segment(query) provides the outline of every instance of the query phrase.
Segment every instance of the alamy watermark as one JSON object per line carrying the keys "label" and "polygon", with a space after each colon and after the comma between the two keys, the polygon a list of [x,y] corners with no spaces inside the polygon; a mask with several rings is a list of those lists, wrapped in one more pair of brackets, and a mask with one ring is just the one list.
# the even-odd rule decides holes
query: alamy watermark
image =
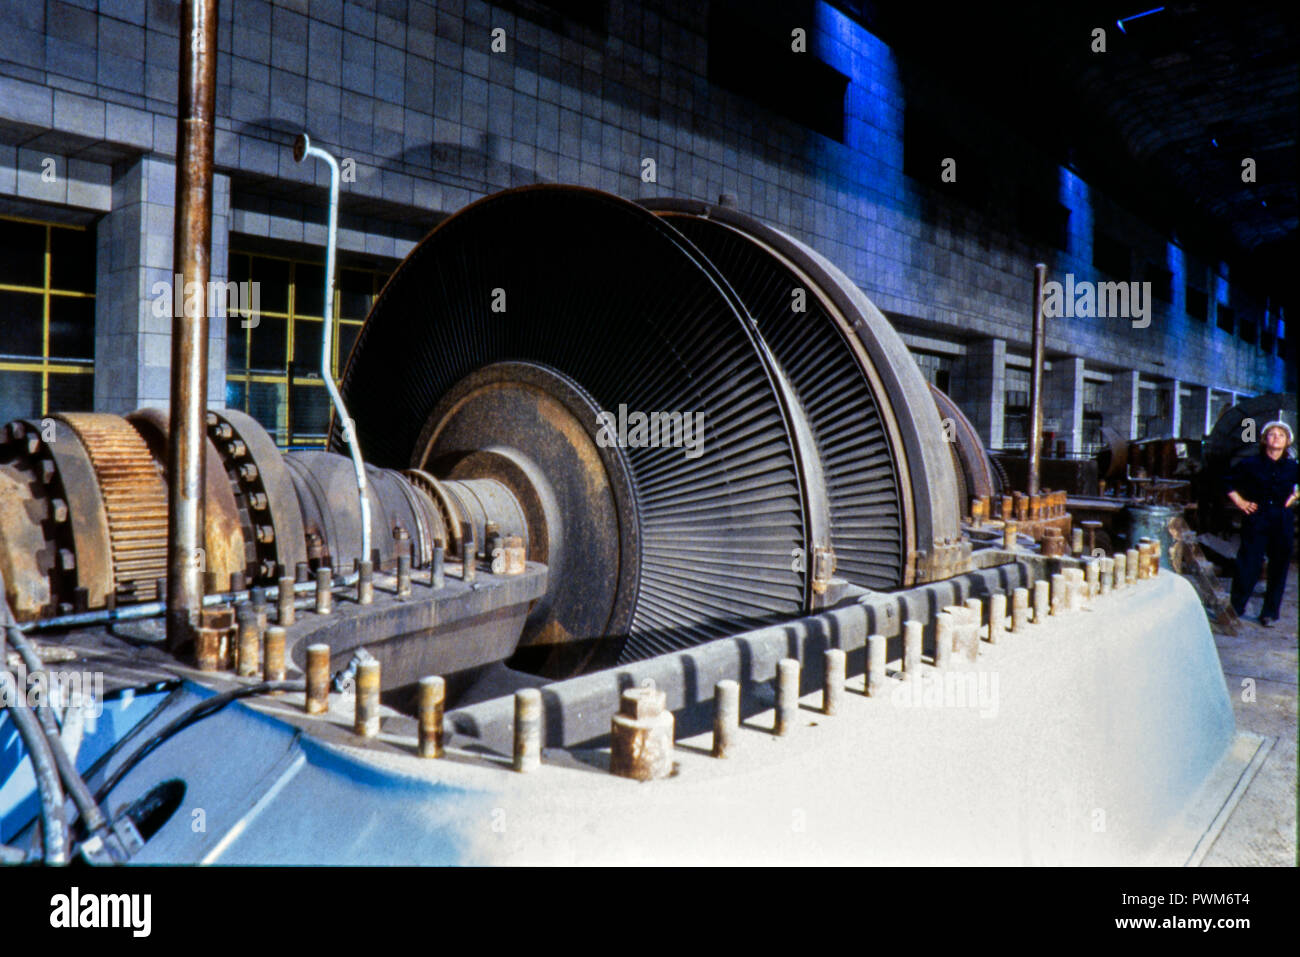
{"label": "alamy watermark", "polygon": [[639,448],[684,448],[686,459],[697,459],[704,451],[704,412],[652,412],[628,411],[626,404],[620,404],[617,413],[602,411],[595,417],[598,428],[597,443],[600,447]]}
{"label": "alamy watermark", "polygon": [[152,312],[156,318],[196,317],[205,315],[214,318],[223,318],[232,314],[242,315],[242,328],[256,328],[260,320],[260,283],[256,281],[233,281],[209,280],[205,285],[196,280],[184,281],[181,273],[175,273],[171,282],[163,280],[152,283],[151,292],[153,299]]}
{"label": "alamy watermark", "polygon": [[18,703],[16,695],[23,694],[23,700],[29,708],[53,707],[83,710],[88,718],[98,718],[103,712],[104,672],[59,671],[43,670],[32,675],[29,683],[26,667],[20,660],[7,671],[0,671],[0,706],[11,707]]}
{"label": "alamy watermark", "polygon": [[1075,275],[1066,273],[1064,284],[1054,280],[1044,283],[1043,313],[1048,318],[1120,318],[1131,319],[1133,328],[1141,329],[1150,326],[1152,297],[1151,282],[1108,282],[1076,281]]}
{"label": "alamy watermark", "polygon": [[975,671],[945,670],[923,672],[911,680],[906,681],[895,687],[891,695],[891,703],[896,707],[934,709],[977,709],[981,718],[996,718],[999,708],[999,673],[995,671]]}

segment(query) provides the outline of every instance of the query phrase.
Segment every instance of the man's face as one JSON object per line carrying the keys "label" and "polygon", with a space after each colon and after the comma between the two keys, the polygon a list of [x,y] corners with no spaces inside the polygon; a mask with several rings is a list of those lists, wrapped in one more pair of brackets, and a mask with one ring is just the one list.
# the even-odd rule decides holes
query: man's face
{"label": "man's face", "polygon": [[1288,443],[1286,432],[1280,428],[1275,427],[1268,430],[1265,436],[1265,445],[1268,450],[1274,452],[1283,452],[1286,450]]}

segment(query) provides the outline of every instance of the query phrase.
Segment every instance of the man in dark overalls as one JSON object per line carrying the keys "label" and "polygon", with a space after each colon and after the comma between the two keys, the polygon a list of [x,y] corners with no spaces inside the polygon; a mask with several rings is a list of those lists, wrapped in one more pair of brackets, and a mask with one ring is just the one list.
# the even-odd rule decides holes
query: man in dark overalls
{"label": "man in dark overalls", "polygon": [[1300,475],[1300,464],[1288,454],[1292,441],[1291,429],[1282,422],[1271,422],[1263,428],[1260,453],[1242,459],[1234,466],[1227,480],[1228,497],[1243,514],[1241,540],[1231,592],[1231,605],[1239,616],[1244,616],[1247,602],[1253,593],[1266,555],[1268,563],[1267,586],[1259,621],[1267,627],[1278,619],[1289,566],[1295,532],[1294,515],[1290,509],[1300,498],[1296,490]]}

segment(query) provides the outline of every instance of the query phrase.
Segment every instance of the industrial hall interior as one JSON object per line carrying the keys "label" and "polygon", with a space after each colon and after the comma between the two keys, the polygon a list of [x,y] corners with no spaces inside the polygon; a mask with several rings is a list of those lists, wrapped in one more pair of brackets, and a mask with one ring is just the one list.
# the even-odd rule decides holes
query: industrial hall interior
{"label": "industrial hall interior", "polygon": [[[1295,338],[1297,37],[1285,3],[1007,3],[936,8],[887,0],[0,0],[0,581],[5,599],[0,724],[0,863],[633,863],[637,862],[1294,863],[1296,812]],[[839,780],[817,796],[805,763],[859,745],[886,774]],[[898,811],[891,836],[840,818],[868,798]],[[779,847],[754,837],[793,808],[810,819]],[[935,829],[945,793],[970,814]],[[363,839],[356,817],[386,821],[384,838]],[[755,727],[786,750],[759,759]],[[516,823],[474,829],[480,810]],[[26,707],[35,686],[63,691]]]}

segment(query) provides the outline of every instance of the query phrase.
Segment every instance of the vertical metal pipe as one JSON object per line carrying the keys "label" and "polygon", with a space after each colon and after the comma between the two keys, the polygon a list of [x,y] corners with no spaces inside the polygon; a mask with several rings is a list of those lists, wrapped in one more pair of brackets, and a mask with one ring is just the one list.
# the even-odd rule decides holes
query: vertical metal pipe
{"label": "vertical metal pipe", "polygon": [[321,355],[321,376],[331,400],[333,410],[338,417],[343,438],[348,447],[353,462],[355,479],[358,491],[362,532],[362,560],[372,560],[371,514],[365,469],[359,442],[334,379],[331,365],[333,326],[334,277],[335,273],[340,171],[338,163],[330,153],[312,145],[307,134],[302,132],[296,140],[294,146],[294,159],[301,163],[309,156],[327,163],[331,176],[328,222],[324,297],[324,316]]}
{"label": "vertical metal pipe", "polygon": [[1027,492],[1031,497],[1039,493],[1042,423],[1042,383],[1045,343],[1045,322],[1043,308],[1043,292],[1045,283],[1046,265],[1038,262],[1035,266],[1033,309],[1031,386],[1030,391],[1030,423],[1029,434]]}
{"label": "vertical metal pipe", "polygon": [[1033,607],[1033,623],[1040,624],[1045,622],[1049,613],[1049,582],[1043,579],[1039,579],[1034,582],[1032,595]]}
{"label": "vertical metal pipe", "polygon": [[1012,611],[1012,633],[1019,633],[1024,631],[1029,618],[1029,590],[1024,587],[1018,587],[1013,590]]}
{"label": "vertical metal pipe", "polygon": [[368,560],[363,560],[358,563],[357,593],[358,603],[362,605],[372,604],[374,599],[373,572],[373,563]]}
{"label": "vertical metal pipe", "polygon": [[330,614],[332,610],[332,572],[330,568],[324,567],[316,570],[315,610],[317,614]]}
{"label": "vertical metal pipe", "polygon": [[433,551],[433,559],[431,569],[430,584],[433,589],[442,589],[445,585],[445,547],[443,542],[440,538],[435,543]]}
{"label": "vertical metal pipe", "polygon": [[[168,446],[168,508],[167,645],[173,652],[196,637],[203,594],[202,565],[198,560],[204,525],[203,492],[208,328],[207,293],[210,270],[217,36],[217,0],[182,0],[173,247],[173,275],[182,283],[181,298],[187,305],[171,321],[170,440]],[[197,282],[199,307],[190,316],[185,285]]]}

